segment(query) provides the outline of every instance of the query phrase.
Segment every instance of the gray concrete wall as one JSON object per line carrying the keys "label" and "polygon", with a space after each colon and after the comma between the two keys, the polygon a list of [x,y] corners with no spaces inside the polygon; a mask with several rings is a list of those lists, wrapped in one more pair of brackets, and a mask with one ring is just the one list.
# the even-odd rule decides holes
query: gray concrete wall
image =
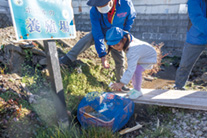
{"label": "gray concrete wall", "polygon": [[8,1],[9,0],[0,0],[0,28],[4,28],[5,27],[13,25],[12,24],[10,12]]}
{"label": "gray concrete wall", "polygon": [[188,22],[189,21],[188,14],[142,14],[138,14],[135,21],[132,29],[131,32],[135,37],[141,39],[150,43],[154,41],[155,43],[159,43],[162,42],[165,44],[163,48],[163,52],[165,53],[169,53],[169,52],[173,55],[177,56],[181,56],[182,49],[186,38],[186,34]]}
{"label": "gray concrete wall", "polygon": [[[158,43],[162,42],[165,44],[162,50],[163,50],[164,54],[169,52],[174,56],[181,56],[182,49],[186,38],[186,34],[188,22],[189,18],[188,19],[188,14],[137,14],[137,16],[132,27],[131,32],[136,38],[146,41],[150,43],[153,42]],[[75,17],[76,28],[77,30],[86,31],[90,31],[91,29],[90,19],[88,14],[76,14]]]}
{"label": "gray concrete wall", "polygon": [[1,14],[0,12],[0,28],[2,28],[7,27],[12,25],[12,24],[9,18],[6,14]]}

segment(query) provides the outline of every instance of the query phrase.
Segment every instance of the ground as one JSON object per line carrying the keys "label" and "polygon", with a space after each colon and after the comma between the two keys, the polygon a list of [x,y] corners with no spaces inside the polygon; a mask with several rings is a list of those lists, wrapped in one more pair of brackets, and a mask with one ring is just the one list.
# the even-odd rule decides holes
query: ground
{"label": "ground", "polygon": [[153,76],[156,77],[155,79],[151,81],[144,77],[143,80],[142,88],[151,89],[160,89],[173,88],[175,80],[176,68],[176,66],[175,68],[172,64],[171,66],[165,67],[165,70],[164,71],[160,71],[156,74]]}
{"label": "ground", "polygon": [[[45,124],[40,120],[44,120],[48,126],[51,122],[47,120],[53,120],[52,112],[51,111],[46,112],[51,105],[51,101],[48,95],[48,90],[44,90],[42,86],[50,87],[47,80],[41,80],[47,76],[44,71],[45,65],[38,65],[36,62],[43,57],[31,53],[24,49],[23,55],[27,58],[24,59],[23,68],[21,68],[21,73],[11,73],[11,69],[10,66],[5,66],[5,62],[1,62],[1,56],[4,54],[3,49],[11,44],[11,41],[5,41],[1,46],[0,53],[0,106],[0,137],[12,137],[16,134],[18,134],[17,130],[26,129],[25,132],[20,133],[19,137],[39,136],[36,131],[32,131],[32,128],[36,130],[42,128],[46,129]],[[114,74],[114,64],[109,54],[108,59],[112,66],[110,70],[104,70],[94,48],[95,47],[89,49],[79,56],[78,68],[74,69],[68,68],[62,70],[64,90],[65,90],[68,109],[71,110],[73,115],[76,115],[78,103],[84,95],[85,93],[93,91],[111,91],[108,87],[109,81],[115,81]],[[136,122],[145,126],[141,129],[125,135],[122,137],[133,137],[137,136],[144,137],[174,137],[179,136],[175,133],[171,133],[168,122],[176,123],[172,120],[181,112],[184,114],[195,114],[195,111],[193,111],[163,107],[144,105],[135,105],[135,112],[124,128],[128,127],[132,127],[136,125]],[[167,56],[162,59],[159,72],[152,74],[148,73],[143,76],[143,81],[142,88],[155,89],[173,89],[175,76],[180,60],[178,57]],[[205,52],[195,65],[186,88],[188,89],[205,90],[206,92],[206,84],[205,72],[207,71],[206,63],[207,54]],[[59,57],[63,55],[82,37],[87,33],[78,31],[77,34],[77,38],[72,40],[64,40],[71,45],[66,45],[62,42],[56,41]],[[0,35],[4,41],[6,36],[12,35],[12,27],[8,28],[0,29]],[[197,112],[201,115],[205,116],[204,112]],[[43,112],[48,113],[46,114],[40,114]],[[8,39],[14,39],[13,36]],[[32,45],[36,45],[37,43],[32,43]],[[32,58],[32,61],[27,59]],[[129,87],[132,87],[130,83]]]}

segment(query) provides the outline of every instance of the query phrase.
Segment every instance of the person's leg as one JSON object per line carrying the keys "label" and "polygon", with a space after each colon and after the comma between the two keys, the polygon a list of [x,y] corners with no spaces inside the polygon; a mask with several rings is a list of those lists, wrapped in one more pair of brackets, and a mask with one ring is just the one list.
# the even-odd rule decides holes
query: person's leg
{"label": "person's leg", "polygon": [[183,51],[180,64],[178,69],[177,69],[175,81],[175,88],[178,89],[182,89],[184,86],[189,77],[193,67],[200,56],[205,48],[205,45],[193,45],[186,42],[184,47],[183,50]]}
{"label": "person's leg", "polygon": [[132,78],[132,82],[134,89],[139,90],[137,91],[141,91],[142,77],[142,73],[145,69],[140,65],[137,65],[135,72]]}
{"label": "person's leg", "polygon": [[76,60],[78,55],[85,51],[87,49],[92,45],[94,44],[94,40],[93,37],[92,32],[90,32],[77,42],[75,46],[66,54],[72,61],[75,61]]}
{"label": "person's leg", "polygon": [[[123,50],[122,52],[120,52],[114,49],[111,49],[111,53],[113,58],[115,62],[115,70],[116,82],[120,82],[121,77],[122,77],[125,70],[125,65],[124,67],[125,63],[124,58],[124,54]],[[129,88],[124,85],[121,90],[123,92],[129,92],[130,90]]]}
{"label": "person's leg", "polygon": [[122,52],[120,52],[114,49],[111,49],[111,53],[113,58],[115,62],[115,70],[116,82],[120,82],[120,80],[123,75],[125,69],[123,68],[125,67],[124,64],[125,64],[124,57],[124,53]]}
{"label": "person's leg", "polygon": [[63,57],[60,60],[61,63],[64,64],[69,65],[74,61],[76,60],[78,55],[85,51],[87,49],[92,45],[94,44],[94,40],[92,34],[92,32],[90,32],[77,42],[75,46]]}

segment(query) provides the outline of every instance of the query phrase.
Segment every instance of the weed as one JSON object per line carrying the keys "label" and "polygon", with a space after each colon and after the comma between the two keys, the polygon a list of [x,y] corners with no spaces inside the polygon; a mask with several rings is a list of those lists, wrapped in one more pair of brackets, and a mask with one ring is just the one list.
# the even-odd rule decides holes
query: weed
{"label": "weed", "polygon": [[143,132],[145,133],[141,135],[136,137],[137,138],[167,138],[165,137],[170,138],[174,136],[174,135],[169,129],[169,128],[162,126],[154,130],[150,130],[148,129]]}
{"label": "weed", "polygon": [[25,59],[28,61],[30,61],[33,55],[32,51],[29,49],[25,49],[23,50],[25,53]]}

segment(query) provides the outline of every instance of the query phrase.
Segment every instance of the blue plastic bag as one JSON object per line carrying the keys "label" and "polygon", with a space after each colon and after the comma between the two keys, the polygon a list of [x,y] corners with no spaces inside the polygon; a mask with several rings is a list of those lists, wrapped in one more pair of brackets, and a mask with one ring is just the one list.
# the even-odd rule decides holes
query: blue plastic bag
{"label": "blue plastic bag", "polygon": [[86,95],[81,101],[78,107],[78,111],[77,116],[81,126],[85,128],[91,126],[95,126],[106,127],[111,128],[114,132],[120,129],[128,122],[134,111],[134,104],[130,99],[123,97],[121,97],[113,93],[107,92],[100,93],[96,92],[91,92]]}

